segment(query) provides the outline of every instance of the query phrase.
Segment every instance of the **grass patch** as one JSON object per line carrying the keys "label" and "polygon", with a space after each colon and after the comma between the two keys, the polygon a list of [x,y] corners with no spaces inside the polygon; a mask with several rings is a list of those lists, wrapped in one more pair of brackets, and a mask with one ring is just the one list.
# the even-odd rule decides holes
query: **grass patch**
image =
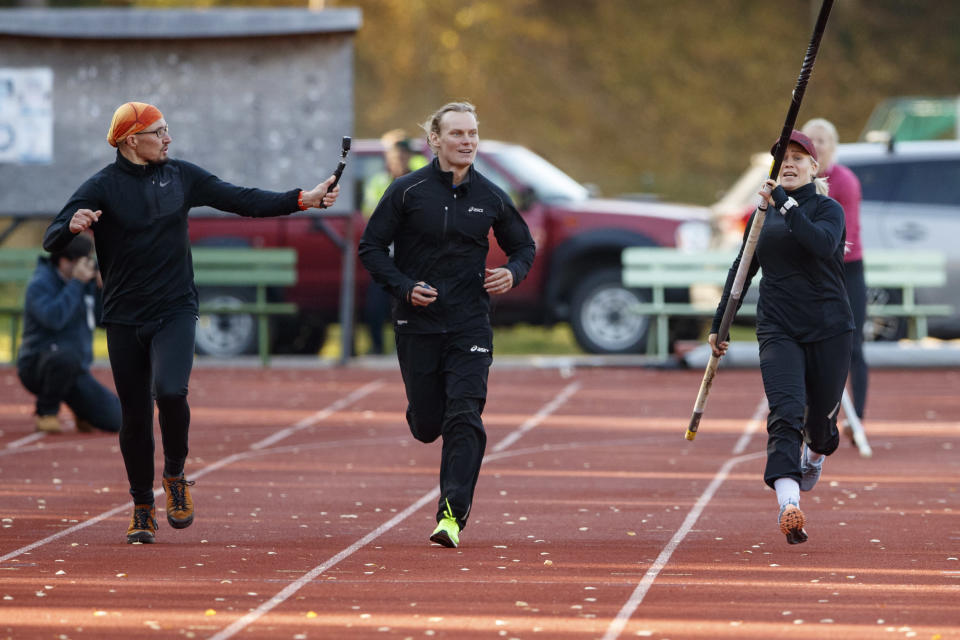
{"label": "grass patch", "polygon": [[[584,353],[576,342],[571,327],[567,322],[548,327],[544,327],[524,324],[494,328],[494,355],[572,355]],[[341,351],[340,347],[341,335],[340,325],[329,325],[327,333],[327,337],[319,356],[324,358],[339,359]],[[355,341],[357,354],[364,355],[370,353],[371,341],[365,326],[361,325],[356,328]],[[384,344],[388,353],[394,352],[395,341],[392,328],[386,327],[384,334]]]}
{"label": "grass patch", "polygon": [[[578,355],[586,353],[578,346],[569,323],[559,323],[550,328],[525,324],[494,328],[494,343],[495,355]],[[331,325],[328,330],[327,339],[319,354],[321,358],[340,359],[340,325]],[[94,334],[94,358],[99,361],[108,359],[105,331],[99,327]],[[734,325],[730,328],[731,341],[756,341],[755,330],[752,326]],[[357,327],[355,340],[357,353],[362,355],[370,353],[371,341],[365,327],[361,325]],[[8,330],[0,334],[0,360],[10,362],[12,358],[10,351],[11,342]],[[394,337],[392,328],[386,327],[384,334],[384,344],[389,354],[394,352]],[[708,327],[704,331],[701,341],[706,342]]]}

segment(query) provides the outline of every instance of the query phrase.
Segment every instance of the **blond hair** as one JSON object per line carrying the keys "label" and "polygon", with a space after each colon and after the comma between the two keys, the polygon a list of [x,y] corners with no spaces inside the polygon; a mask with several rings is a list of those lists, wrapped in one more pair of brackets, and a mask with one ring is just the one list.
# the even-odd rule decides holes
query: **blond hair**
{"label": "blond hair", "polygon": [[449,112],[470,113],[476,118],[478,123],[476,108],[471,103],[464,101],[447,103],[433,113],[421,126],[427,134],[427,140],[433,152],[436,154],[437,150],[430,140],[430,134],[435,133],[438,137],[441,132],[440,127],[440,123],[444,115]]}
{"label": "blond hair", "polygon": [[819,161],[811,156],[810,157],[815,166],[813,182],[815,186],[816,193],[820,195],[827,196],[829,192],[828,178],[824,177],[817,177],[817,173],[819,169]]}
{"label": "blond hair", "polygon": [[823,118],[813,118],[805,123],[800,131],[806,135],[808,135],[809,130],[819,127],[824,129],[832,139],[834,144],[839,144],[839,138],[837,130],[833,123]]}
{"label": "blond hair", "polygon": [[827,196],[829,193],[829,187],[827,178],[818,177],[813,180],[816,189],[816,193],[820,195]]}

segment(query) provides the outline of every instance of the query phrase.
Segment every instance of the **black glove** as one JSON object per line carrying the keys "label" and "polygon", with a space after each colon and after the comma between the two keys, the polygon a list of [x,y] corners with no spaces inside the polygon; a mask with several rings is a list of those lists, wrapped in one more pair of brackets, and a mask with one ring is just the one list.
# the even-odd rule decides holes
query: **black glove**
{"label": "black glove", "polygon": [[775,206],[783,216],[790,210],[798,205],[797,201],[791,197],[788,196],[782,186],[778,184],[771,194]]}

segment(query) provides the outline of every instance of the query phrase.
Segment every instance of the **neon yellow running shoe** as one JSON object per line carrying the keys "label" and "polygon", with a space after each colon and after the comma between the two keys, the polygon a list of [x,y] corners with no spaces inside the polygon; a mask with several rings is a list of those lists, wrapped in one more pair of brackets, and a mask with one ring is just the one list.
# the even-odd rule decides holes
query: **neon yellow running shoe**
{"label": "neon yellow running shoe", "polygon": [[457,548],[459,543],[460,526],[453,515],[448,501],[447,506],[444,512],[443,517],[440,521],[430,537],[430,541],[449,548]]}

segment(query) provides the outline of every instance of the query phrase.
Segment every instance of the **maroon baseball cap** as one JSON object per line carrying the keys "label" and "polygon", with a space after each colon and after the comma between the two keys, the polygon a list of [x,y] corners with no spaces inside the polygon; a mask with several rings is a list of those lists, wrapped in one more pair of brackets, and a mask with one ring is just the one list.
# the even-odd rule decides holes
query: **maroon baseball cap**
{"label": "maroon baseball cap", "polygon": [[[790,136],[789,142],[793,142],[801,146],[814,160],[819,161],[814,143],[808,136],[797,130],[793,130]],[[770,152],[774,156],[779,139],[774,142]]]}

